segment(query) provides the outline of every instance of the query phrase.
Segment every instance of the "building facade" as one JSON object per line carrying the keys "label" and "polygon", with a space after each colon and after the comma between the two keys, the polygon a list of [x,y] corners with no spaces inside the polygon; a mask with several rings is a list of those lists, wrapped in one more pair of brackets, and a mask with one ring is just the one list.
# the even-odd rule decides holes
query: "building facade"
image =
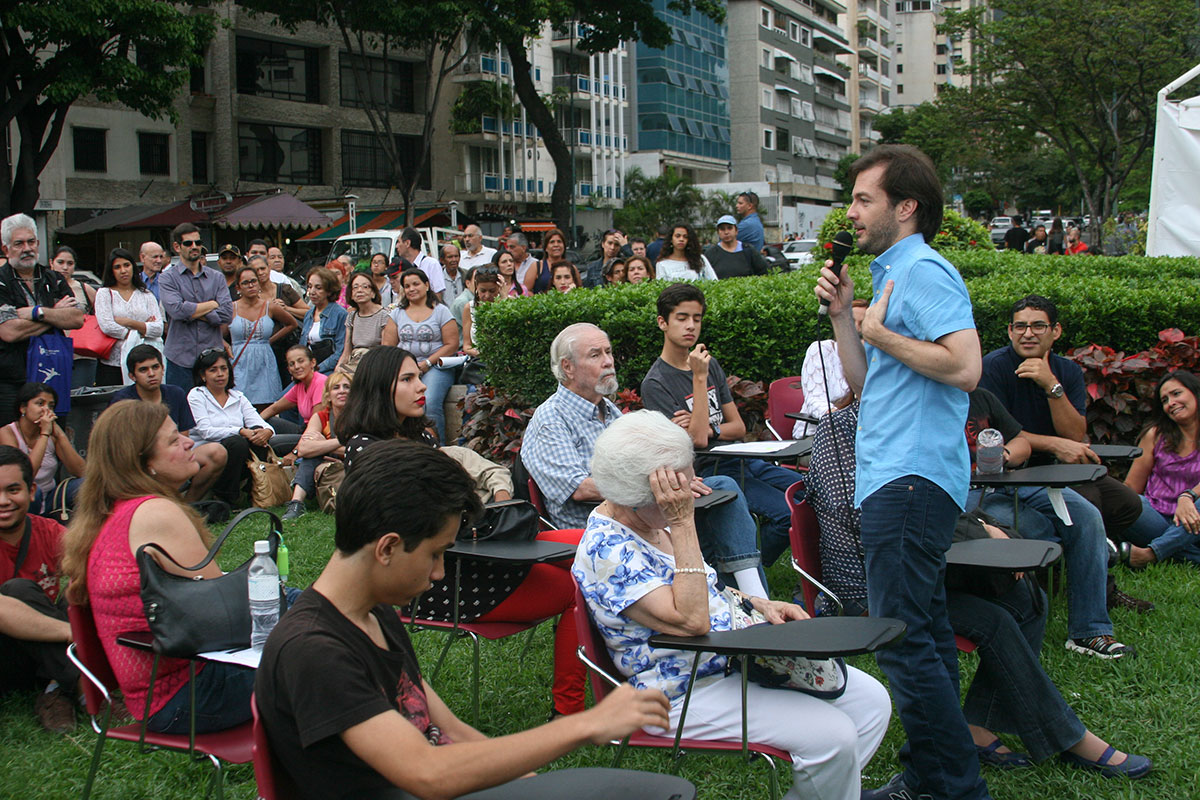
{"label": "building facade", "polygon": [[893,105],[911,107],[935,100],[945,86],[966,87],[971,79],[964,69],[972,62],[973,44],[968,37],[952,36],[938,32],[937,26],[945,20],[944,10],[969,10],[985,4],[984,0],[895,0],[895,88]]}

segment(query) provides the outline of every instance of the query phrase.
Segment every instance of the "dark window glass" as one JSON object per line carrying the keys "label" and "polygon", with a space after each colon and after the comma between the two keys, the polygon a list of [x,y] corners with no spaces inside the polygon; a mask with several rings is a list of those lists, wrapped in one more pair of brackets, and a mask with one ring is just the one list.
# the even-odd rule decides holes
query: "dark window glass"
{"label": "dark window glass", "polygon": [[[402,175],[395,175],[390,161],[375,135],[371,132],[343,130],[341,135],[342,157],[342,182],[347,185],[373,187],[388,187],[398,185],[401,181],[402,176],[411,178],[420,154],[420,137],[399,135],[395,137]],[[431,172],[428,158],[416,183],[416,188],[431,189]]]}
{"label": "dark window glass", "polygon": [[390,60],[386,64],[386,75],[384,59],[377,57],[364,58],[343,52],[340,57],[341,105],[349,107],[365,107],[359,81],[363,81],[377,104],[382,104],[384,97],[388,95],[388,105],[391,110],[411,113],[415,111],[415,92],[414,63]]}
{"label": "dark window glass", "polygon": [[239,174],[242,179],[272,183],[319,184],[323,182],[322,169],[321,130],[313,128],[303,128],[241,122],[238,127]]}
{"label": "dark window glass", "polygon": [[75,127],[73,131],[74,165],[75,171],[107,172],[106,145],[106,130],[102,129]]}
{"label": "dark window glass", "polygon": [[170,171],[170,134],[154,133],[138,133],[139,157],[140,173],[146,175],[168,175]]}
{"label": "dark window glass", "polygon": [[319,102],[319,53],[316,48],[237,36],[237,89],[238,93],[313,103]]}
{"label": "dark window glass", "polygon": [[210,183],[209,172],[208,133],[200,131],[193,131],[191,135],[192,149],[192,182],[197,185]]}
{"label": "dark window glass", "polygon": [[788,149],[790,138],[788,130],[783,128],[777,128],[775,137],[776,141],[776,151],[787,151]]}

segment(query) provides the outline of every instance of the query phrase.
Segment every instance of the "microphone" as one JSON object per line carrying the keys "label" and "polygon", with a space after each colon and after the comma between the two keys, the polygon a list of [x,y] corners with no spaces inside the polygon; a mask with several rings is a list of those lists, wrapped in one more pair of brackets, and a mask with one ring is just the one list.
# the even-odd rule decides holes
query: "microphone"
{"label": "microphone", "polygon": [[[843,262],[846,257],[854,247],[854,238],[851,232],[843,230],[836,234],[832,243],[832,251],[831,256],[833,264],[832,270],[841,278]],[[830,302],[822,297],[818,311],[818,315],[827,315]]]}

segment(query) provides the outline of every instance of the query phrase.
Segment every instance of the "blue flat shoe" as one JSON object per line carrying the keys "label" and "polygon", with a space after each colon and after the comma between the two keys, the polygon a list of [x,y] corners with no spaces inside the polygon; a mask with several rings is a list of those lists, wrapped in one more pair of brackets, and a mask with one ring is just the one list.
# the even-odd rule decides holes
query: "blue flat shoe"
{"label": "blue flat shoe", "polygon": [[981,763],[1005,769],[1032,767],[1032,761],[1027,754],[1012,751],[1002,753],[997,750],[1003,745],[1000,739],[996,738],[987,746],[976,746],[977,754]]}
{"label": "blue flat shoe", "polygon": [[1138,779],[1151,772],[1152,764],[1149,758],[1129,753],[1124,761],[1119,764],[1112,764],[1108,763],[1116,752],[1114,747],[1109,746],[1097,761],[1088,760],[1076,754],[1066,751],[1059,754],[1059,758],[1067,764],[1097,771],[1105,777],[1122,777],[1130,779]]}

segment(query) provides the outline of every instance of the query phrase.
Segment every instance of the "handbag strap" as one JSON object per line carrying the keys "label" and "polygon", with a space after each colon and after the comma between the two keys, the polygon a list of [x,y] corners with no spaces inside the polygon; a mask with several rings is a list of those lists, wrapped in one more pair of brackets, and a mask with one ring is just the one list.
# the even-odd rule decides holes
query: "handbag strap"
{"label": "handbag strap", "polygon": [[236,366],[245,350],[253,339],[254,335],[261,320],[267,313],[267,307],[264,307],[263,313],[257,318],[256,318],[248,336],[237,356],[234,360],[231,366],[231,369]]}
{"label": "handbag strap", "polygon": [[266,509],[252,507],[244,510],[231,520],[211,547],[203,560],[194,566],[185,566],[178,563],[166,550],[156,543],[151,542],[141,545],[138,549],[136,555],[140,557],[143,551],[151,548],[158,551],[167,560],[183,571],[192,572],[199,571],[213,561],[224,542],[231,532],[244,520],[254,514],[262,513],[268,515],[271,527],[266,538],[270,544],[270,554],[272,558],[276,558],[278,547],[282,539],[282,523],[279,517]]}
{"label": "handbag strap", "polygon": [[20,543],[14,567],[12,578],[16,579],[27,557],[32,535],[32,524],[27,514],[25,522],[25,530]]}

